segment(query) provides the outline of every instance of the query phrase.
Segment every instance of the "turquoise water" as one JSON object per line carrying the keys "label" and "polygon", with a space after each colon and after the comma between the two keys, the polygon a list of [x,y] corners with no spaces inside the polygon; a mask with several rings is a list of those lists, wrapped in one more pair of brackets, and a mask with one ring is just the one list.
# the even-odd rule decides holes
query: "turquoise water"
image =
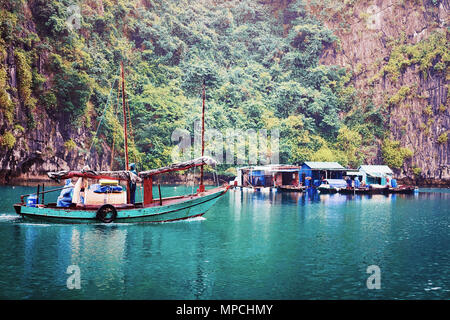
{"label": "turquoise water", "polygon": [[[19,195],[36,191],[34,187],[19,187],[1,186],[0,194],[0,299],[450,299],[450,194],[448,190],[425,189],[416,195],[391,195],[355,196],[257,192],[231,190],[203,217],[185,221],[160,224],[56,224],[29,222],[15,215],[12,204],[18,201]],[[370,274],[365,272],[369,265],[378,265],[381,271],[381,290],[367,290],[366,281]],[[66,272],[69,265],[77,265],[80,269],[81,289],[68,289],[66,283],[69,276]],[[167,196],[192,192],[192,187],[163,186],[162,193]]]}

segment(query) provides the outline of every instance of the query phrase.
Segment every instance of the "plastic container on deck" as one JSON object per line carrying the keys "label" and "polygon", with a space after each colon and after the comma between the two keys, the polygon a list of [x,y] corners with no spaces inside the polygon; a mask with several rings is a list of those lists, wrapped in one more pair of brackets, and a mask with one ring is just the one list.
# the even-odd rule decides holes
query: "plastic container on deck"
{"label": "plastic container on deck", "polygon": [[397,180],[396,179],[392,179],[391,182],[391,184],[392,188],[396,188],[397,186]]}
{"label": "plastic container on deck", "polygon": [[27,197],[27,207],[36,207],[37,201],[37,195],[35,194],[33,194]]}

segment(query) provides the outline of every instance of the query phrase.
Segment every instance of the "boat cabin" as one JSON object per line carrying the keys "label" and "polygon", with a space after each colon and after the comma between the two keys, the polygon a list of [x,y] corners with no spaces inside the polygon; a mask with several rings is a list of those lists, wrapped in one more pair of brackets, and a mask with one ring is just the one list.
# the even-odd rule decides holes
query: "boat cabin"
{"label": "boat cabin", "polygon": [[[135,184],[141,180],[137,175],[129,171],[95,171],[87,169],[80,171],[71,171],[49,172],[48,176],[55,181],[66,180],[64,188],[57,189],[46,191],[49,192],[58,190],[62,190],[56,203],[56,207],[87,207],[101,206],[105,204],[110,204],[118,207],[133,205],[134,201],[130,201],[130,190],[128,187],[130,183]],[[72,184],[72,178],[77,178],[75,184]],[[127,187],[122,187],[120,183],[125,184]],[[40,193],[38,188],[37,194]]]}
{"label": "boat cabin", "polygon": [[89,184],[86,178],[78,178],[73,189],[72,198],[72,203],[76,204],[93,205],[102,205],[106,203],[114,205],[122,205],[127,204],[127,190],[120,186],[118,180],[106,179],[99,179],[97,183]]}

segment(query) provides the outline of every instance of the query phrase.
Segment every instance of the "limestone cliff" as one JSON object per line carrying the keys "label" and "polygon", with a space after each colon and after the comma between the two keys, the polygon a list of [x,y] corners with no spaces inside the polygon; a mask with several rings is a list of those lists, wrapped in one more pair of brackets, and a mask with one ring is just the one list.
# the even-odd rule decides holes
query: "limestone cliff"
{"label": "limestone cliff", "polygon": [[[2,101],[0,116],[0,183],[7,183],[14,179],[23,181],[46,178],[46,172],[51,171],[73,169],[80,169],[86,164],[94,168],[109,168],[110,148],[101,142],[94,145],[90,154],[86,155],[92,141],[92,126],[88,126],[84,120],[76,124],[44,107],[42,103],[37,103],[40,97],[31,91],[30,87],[34,85],[37,77],[31,74],[31,70],[35,70],[39,73],[40,85],[44,88],[49,88],[53,86],[52,80],[55,74],[47,68],[49,57],[49,50],[40,50],[38,56],[29,63],[24,57],[21,43],[16,46],[14,42],[0,51],[0,93]],[[21,10],[26,19],[22,21],[12,21],[22,28],[24,34],[36,34],[36,26],[31,16],[30,4],[24,2]],[[26,104],[31,101],[34,106],[31,108]],[[25,86],[25,82],[33,83]],[[102,150],[101,154],[96,151]]]}
{"label": "limestone cliff", "polygon": [[[449,1],[435,1],[377,0],[375,1],[329,1],[323,2],[309,1],[309,7],[340,39],[339,45],[325,50],[320,61],[325,64],[336,64],[349,68],[352,72],[352,82],[358,90],[361,102],[370,100],[379,107],[384,108],[388,116],[388,130],[391,139],[400,141],[401,145],[413,151],[413,155],[397,173],[401,176],[441,179],[450,178],[448,137],[450,126],[448,99],[449,58],[448,53],[449,40],[448,23]],[[378,151],[378,155],[368,162],[379,163],[382,157]]]}

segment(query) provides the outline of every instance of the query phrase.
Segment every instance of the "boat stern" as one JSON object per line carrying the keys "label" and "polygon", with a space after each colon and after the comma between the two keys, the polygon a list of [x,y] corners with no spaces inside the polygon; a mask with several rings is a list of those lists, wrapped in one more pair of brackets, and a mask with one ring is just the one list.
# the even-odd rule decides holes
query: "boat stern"
{"label": "boat stern", "polygon": [[21,214],[21,210],[22,206],[21,204],[14,204],[14,208],[16,213],[19,215]]}

